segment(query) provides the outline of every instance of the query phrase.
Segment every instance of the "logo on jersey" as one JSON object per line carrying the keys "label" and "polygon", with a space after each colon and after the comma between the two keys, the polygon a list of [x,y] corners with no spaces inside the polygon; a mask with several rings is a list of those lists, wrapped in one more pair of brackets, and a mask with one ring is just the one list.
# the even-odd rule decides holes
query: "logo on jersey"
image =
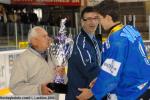
{"label": "logo on jersey", "polygon": [[101,69],[110,74],[114,76],[117,76],[118,72],[120,68],[121,63],[113,59],[106,59],[101,68]]}

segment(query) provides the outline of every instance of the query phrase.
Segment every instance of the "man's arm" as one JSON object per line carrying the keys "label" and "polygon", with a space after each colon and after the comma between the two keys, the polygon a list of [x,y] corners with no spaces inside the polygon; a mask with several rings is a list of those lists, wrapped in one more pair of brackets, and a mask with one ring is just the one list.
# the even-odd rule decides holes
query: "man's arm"
{"label": "man's arm", "polygon": [[76,68],[80,71],[85,78],[89,79],[89,81],[92,81],[96,76],[99,72],[100,68],[96,62],[97,61],[93,61],[92,56],[88,50],[89,49],[87,49],[82,46],[86,44],[82,44],[82,42],[80,43],[75,43],[75,47],[72,56],[74,56],[70,59],[73,60],[74,64],[76,64]]}

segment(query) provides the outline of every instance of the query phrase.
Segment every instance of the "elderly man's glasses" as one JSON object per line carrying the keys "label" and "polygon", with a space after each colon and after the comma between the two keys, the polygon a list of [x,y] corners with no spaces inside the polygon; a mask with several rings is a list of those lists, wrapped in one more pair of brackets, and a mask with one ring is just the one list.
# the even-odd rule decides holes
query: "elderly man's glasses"
{"label": "elderly man's glasses", "polygon": [[99,17],[91,18],[93,17],[89,17],[87,18],[83,18],[82,17],[83,21],[90,21],[94,20],[95,21],[99,19]]}

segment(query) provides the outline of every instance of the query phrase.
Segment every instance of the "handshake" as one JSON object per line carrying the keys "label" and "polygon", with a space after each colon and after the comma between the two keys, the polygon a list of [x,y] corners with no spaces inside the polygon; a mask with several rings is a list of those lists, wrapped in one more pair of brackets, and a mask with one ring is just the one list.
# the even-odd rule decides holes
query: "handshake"
{"label": "handshake", "polygon": [[[79,95],[75,97],[79,100],[87,100],[93,96],[93,94],[91,90],[92,89],[84,88],[78,88],[78,90],[82,93]],[[96,77],[93,81],[91,81],[90,85],[89,83],[89,88],[92,88],[94,85],[97,79]]]}

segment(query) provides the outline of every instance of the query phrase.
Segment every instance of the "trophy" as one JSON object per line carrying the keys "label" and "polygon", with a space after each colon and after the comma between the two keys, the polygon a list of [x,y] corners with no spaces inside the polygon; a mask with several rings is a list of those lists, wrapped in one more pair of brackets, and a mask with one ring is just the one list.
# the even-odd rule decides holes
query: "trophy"
{"label": "trophy", "polygon": [[[67,66],[67,62],[69,58],[71,55],[73,48],[73,41],[71,35],[67,36],[66,33],[67,32],[66,29],[65,25],[67,18],[65,18],[61,20],[59,33],[54,37],[54,40],[49,49],[49,54],[51,57],[52,61],[54,64],[54,65],[59,67],[60,66]],[[50,88],[56,92],[57,93],[66,93],[67,91],[67,85],[64,84],[64,76],[60,75],[58,74],[60,73],[56,73],[55,80],[54,78],[54,83],[49,83],[48,86]]]}

